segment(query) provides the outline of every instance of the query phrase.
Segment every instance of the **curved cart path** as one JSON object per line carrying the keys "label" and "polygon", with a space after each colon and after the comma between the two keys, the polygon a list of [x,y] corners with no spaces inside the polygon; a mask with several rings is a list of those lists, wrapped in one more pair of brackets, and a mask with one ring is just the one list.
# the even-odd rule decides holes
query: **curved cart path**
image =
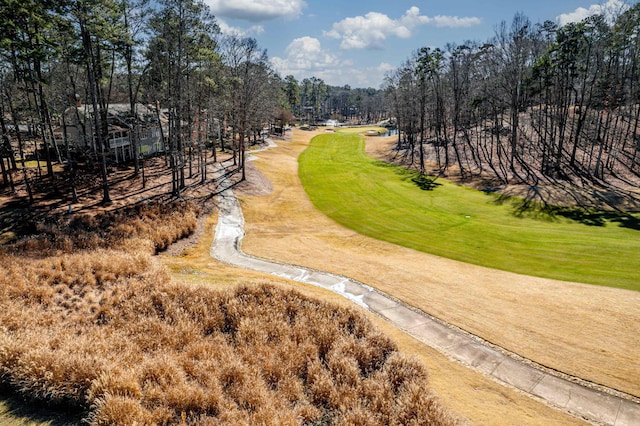
{"label": "curved cart path", "polygon": [[367,285],[347,277],[294,265],[280,263],[251,256],[241,252],[241,242],[244,235],[244,220],[239,202],[230,188],[218,195],[219,218],[210,252],[211,256],[223,262],[240,267],[263,272],[296,281],[321,287],[335,292],[383,318],[422,342],[450,357],[495,379],[545,401],[551,405],[593,422],[615,426],[640,425],[640,403],[617,391],[592,384],[579,378],[553,371],[482,340],[478,337],[437,319]]}

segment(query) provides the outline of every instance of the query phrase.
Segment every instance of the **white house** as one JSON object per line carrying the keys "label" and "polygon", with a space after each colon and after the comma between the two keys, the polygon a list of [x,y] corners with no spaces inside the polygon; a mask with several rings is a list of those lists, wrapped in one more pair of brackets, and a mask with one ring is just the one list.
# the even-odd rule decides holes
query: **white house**
{"label": "white house", "polygon": [[[107,114],[108,128],[107,141],[110,155],[118,162],[134,158],[134,137],[139,154],[148,155],[164,151],[161,126],[166,128],[168,121],[162,113],[158,113],[153,107],[137,103],[134,110],[134,117],[130,116],[130,104],[112,104],[108,106]],[[63,112],[62,129],[62,136],[66,135],[70,148],[82,150],[89,150],[95,153],[99,152],[93,133],[93,112],[91,107],[81,105],[79,101],[76,106],[69,107]]]}

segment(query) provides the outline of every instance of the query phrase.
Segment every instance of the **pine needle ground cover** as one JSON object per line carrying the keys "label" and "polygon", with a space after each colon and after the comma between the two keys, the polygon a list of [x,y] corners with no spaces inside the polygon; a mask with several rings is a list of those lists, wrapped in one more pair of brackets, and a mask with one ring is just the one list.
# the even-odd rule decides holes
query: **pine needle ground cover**
{"label": "pine needle ground cover", "polygon": [[[429,390],[425,366],[400,354],[395,344],[375,329],[368,320],[355,311],[312,299],[295,292],[270,285],[250,284],[223,291],[171,282],[167,272],[152,254],[195,228],[197,210],[187,205],[177,205],[172,208],[149,207],[128,216],[88,218],[71,224],[48,224],[38,235],[14,245],[0,255],[0,375],[3,385],[24,398],[80,413],[84,420],[93,425],[132,424],[281,424],[457,424]],[[102,238],[96,238],[92,231],[108,227]]]}
{"label": "pine needle ground cover", "polygon": [[299,174],[306,191],[317,208],[339,223],[362,234],[421,251],[475,264],[529,275],[636,290],[640,290],[640,235],[636,225],[640,220],[638,215],[624,214],[618,215],[602,212],[576,211],[569,217],[551,210],[533,209],[521,210],[519,200],[509,200],[453,184],[444,180],[422,179],[414,172],[369,158],[364,152],[364,138],[356,134],[334,133],[316,136],[299,159]]}

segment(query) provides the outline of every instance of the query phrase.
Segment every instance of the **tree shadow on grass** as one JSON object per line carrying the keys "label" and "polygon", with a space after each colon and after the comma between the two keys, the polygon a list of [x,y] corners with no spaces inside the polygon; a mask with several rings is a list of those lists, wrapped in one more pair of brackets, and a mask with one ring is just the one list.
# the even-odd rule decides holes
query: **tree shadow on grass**
{"label": "tree shadow on grass", "polygon": [[599,211],[573,207],[567,207],[549,206],[547,209],[551,215],[561,216],[590,226],[605,226],[607,222],[617,223],[622,227],[638,231],[640,231],[640,217],[624,212],[616,211]]}
{"label": "tree shadow on grass", "polygon": [[[615,210],[601,210],[583,206],[558,206],[547,203],[545,197],[535,186],[531,186],[527,195],[523,198],[497,193],[498,187],[491,187],[484,190],[485,193],[495,196],[494,203],[498,205],[509,203],[513,206],[513,216],[531,218],[539,220],[554,221],[561,217],[590,226],[604,226],[608,223],[617,223],[620,227],[640,231],[640,214],[634,214],[615,209],[616,205],[610,205]],[[375,160],[372,165],[379,167],[391,169],[404,180],[409,179],[421,189],[430,191],[443,184],[436,182],[437,176],[422,175],[417,171],[400,167],[383,161]]]}
{"label": "tree shadow on grass", "polygon": [[393,164],[382,161],[374,161],[374,166],[385,168],[389,168],[404,181],[409,180],[422,190],[431,191],[443,184],[436,182],[438,176],[433,176],[422,174],[414,170],[399,167]]}
{"label": "tree shadow on grass", "polygon": [[640,231],[640,215],[636,215],[618,210],[599,210],[585,207],[575,206],[558,206],[535,200],[533,197],[519,198],[501,194],[497,195],[494,202],[499,205],[510,203],[513,207],[513,213],[515,217],[530,218],[551,221],[556,220],[561,217],[589,226],[603,227],[608,223],[615,223],[624,228]]}
{"label": "tree shadow on grass", "polygon": [[436,182],[437,177],[433,176],[424,175],[424,174],[417,173],[411,180],[413,182],[422,190],[429,191],[433,190],[442,184]]}

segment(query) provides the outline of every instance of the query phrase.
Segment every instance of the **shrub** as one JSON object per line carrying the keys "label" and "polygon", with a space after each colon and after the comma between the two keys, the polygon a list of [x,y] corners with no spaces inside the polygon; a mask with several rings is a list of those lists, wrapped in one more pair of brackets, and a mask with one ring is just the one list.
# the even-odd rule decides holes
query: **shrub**
{"label": "shrub", "polygon": [[167,203],[144,203],[93,216],[89,215],[59,216],[47,218],[44,222],[26,226],[28,234],[9,247],[5,247],[3,251],[42,257],[74,252],[80,250],[87,250],[115,248],[124,249],[135,238],[144,239],[152,242],[156,251],[163,251],[172,243],[190,234],[195,230],[200,209],[192,202],[175,202]]}
{"label": "shrub", "polygon": [[[172,211],[160,206],[142,206],[103,217],[76,219],[66,230],[77,229],[82,237],[57,234],[53,227],[43,228],[49,237],[33,238],[18,243],[13,253],[0,256],[0,375],[3,384],[26,397],[83,411],[89,424],[235,424],[362,424],[452,424],[456,422],[429,391],[425,366],[400,354],[395,344],[356,311],[306,297],[295,291],[264,284],[250,284],[223,292],[171,282],[164,268],[159,265],[147,240],[157,249],[191,231],[195,225],[195,210],[183,204]],[[32,254],[31,250],[55,247],[56,255]],[[108,230],[109,237],[99,241],[90,235]],[[86,251],[88,242],[96,247]]]}

